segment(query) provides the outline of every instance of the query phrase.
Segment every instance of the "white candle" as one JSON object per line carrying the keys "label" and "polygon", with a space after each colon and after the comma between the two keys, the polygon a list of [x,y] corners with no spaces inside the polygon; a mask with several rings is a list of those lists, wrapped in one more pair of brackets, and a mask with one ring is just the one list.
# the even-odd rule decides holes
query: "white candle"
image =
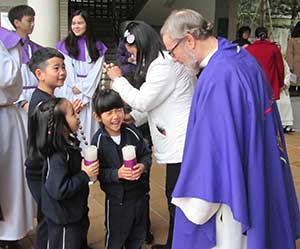
{"label": "white candle", "polygon": [[84,157],[85,161],[87,161],[86,165],[88,165],[92,163],[97,160],[97,147],[93,145],[88,145],[84,150]]}
{"label": "white candle", "polygon": [[[96,146],[92,145],[88,145],[84,150],[83,154],[84,156],[84,164],[87,166],[91,164],[96,161],[97,161],[97,157],[98,151]],[[97,179],[97,177],[92,177],[89,179],[93,182],[95,182]]]}
{"label": "white candle", "polygon": [[122,150],[123,159],[125,167],[133,168],[133,166],[135,166],[137,162],[136,161],[136,155],[135,146],[131,145],[127,145],[123,147]]}

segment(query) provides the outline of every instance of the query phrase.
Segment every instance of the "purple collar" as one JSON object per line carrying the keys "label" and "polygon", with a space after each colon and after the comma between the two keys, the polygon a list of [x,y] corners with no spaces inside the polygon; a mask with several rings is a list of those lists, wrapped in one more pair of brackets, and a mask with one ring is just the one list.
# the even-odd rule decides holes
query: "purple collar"
{"label": "purple collar", "polygon": [[21,38],[14,32],[11,31],[5,28],[1,27],[0,28],[0,39],[3,43],[6,48],[9,49],[10,49],[16,46],[19,42]]}
{"label": "purple collar", "polygon": [[29,50],[29,46],[31,49],[31,54],[35,53],[37,50],[41,48],[41,46],[35,43],[29,39],[29,37],[25,38],[22,38],[22,62],[23,64],[27,64],[30,58]]}
{"label": "purple collar", "polygon": [[[70,54],[65,45],[65,39],[57,43],[56,48],[58,49],[65,54],[75,59],[82,61],[86,61],[85,48],[86,40],[84,37],[80,37],[77,42],[79,49],[79,53],[78,58],[75,58],[71,55]],[[102,42],[98,41],[96,43],[96,48],[98,49],[99,55],[100,57],[104,55],[107,50],[107,48]]]}

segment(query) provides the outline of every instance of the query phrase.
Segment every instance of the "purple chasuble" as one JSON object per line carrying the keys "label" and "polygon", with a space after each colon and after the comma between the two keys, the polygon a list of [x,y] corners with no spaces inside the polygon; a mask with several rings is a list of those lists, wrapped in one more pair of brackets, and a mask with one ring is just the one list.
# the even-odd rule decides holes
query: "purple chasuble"
{"label": "purple chasuble", "polygon": [[0,28],[0,39],[4,45],[7,49],[10,49],[16,46],[21,39],[16,33],[9,30],[5,28],[1,27]]}
{"label": "purple chasuble", "polygon": [[[79,53],[78,58],[75,58],[71,55],[70,54],[66,48],[65,43],[65,39],[57,43],[56,48],[63,52],[65,54],[77,60],[82,61],[86,61],[85,48],[86,39],[84,37],[80,37],[77,42],[79,49]],[[98,50],[100,58],[101,57],[106,53],[107,49],[107,47],[100,41],[96,41],[96,47]]]}
{"label": "purple chasuble", "polygon": [[25,39],[22,39],[23,44],[22,45],[22,62],[23,64],[27,64],[30,58],[29,49],[30,46],[31,50],[31,55],[33,54],[43,46],[41,46],[32,41],[28,38],[23,38]]}
{"label": "purple chasuble", "polygon": [[[200,75],[193,99],[187,131],[183,160],[180,174],[172,197],[192,197],[216,203],[227,204],[231,209],[234,219],[241,224],[243,234],[247,236],[247,249],[295,249],[295,239],[300,238],[300,216],[292,177],[286,151],[283,133],[276,103],[271,103],[271,88],[261,68],[252,56],[244,49],[239,49],[236,44],[232,44],[221,37],[218,41],[218,49]],[[181,210],[177,207],[173,240],[173,249],[207,249],[216,246],[216,221],[214,216],[206,223],[202,225],[197,225],[189,221]],[[282,147],[277,146],[282,143]]]}

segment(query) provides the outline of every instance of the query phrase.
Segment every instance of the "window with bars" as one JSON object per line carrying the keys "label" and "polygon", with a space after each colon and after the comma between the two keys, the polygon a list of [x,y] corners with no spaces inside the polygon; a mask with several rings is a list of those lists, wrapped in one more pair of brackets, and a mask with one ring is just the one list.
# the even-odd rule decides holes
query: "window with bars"
{"label": "window with bars", "polygon": [[90,18],[96,20],[100,19],[103,20],[108,19],[106,20],[112,19],[114,13],[117,13],[119,19],[123,20],[130,19],[134,19],[135,7],[138,0],[69,0],[69,14],[73,12],[78,9],[83,9],[87,11]]}

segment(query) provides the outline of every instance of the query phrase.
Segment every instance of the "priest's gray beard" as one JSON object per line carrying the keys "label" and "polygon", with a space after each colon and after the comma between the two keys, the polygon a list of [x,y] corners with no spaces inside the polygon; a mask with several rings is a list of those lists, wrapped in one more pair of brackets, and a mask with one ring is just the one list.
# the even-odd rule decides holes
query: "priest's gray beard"
{"label": "priest's gray beard", "polygon": [[188,58],[188,62],[184,64],[188,73],[194,76],[198,74],[200,70],[200,63],[197,59],[194,53],[193,53],[189,50],[185,49],[185,52]]}

